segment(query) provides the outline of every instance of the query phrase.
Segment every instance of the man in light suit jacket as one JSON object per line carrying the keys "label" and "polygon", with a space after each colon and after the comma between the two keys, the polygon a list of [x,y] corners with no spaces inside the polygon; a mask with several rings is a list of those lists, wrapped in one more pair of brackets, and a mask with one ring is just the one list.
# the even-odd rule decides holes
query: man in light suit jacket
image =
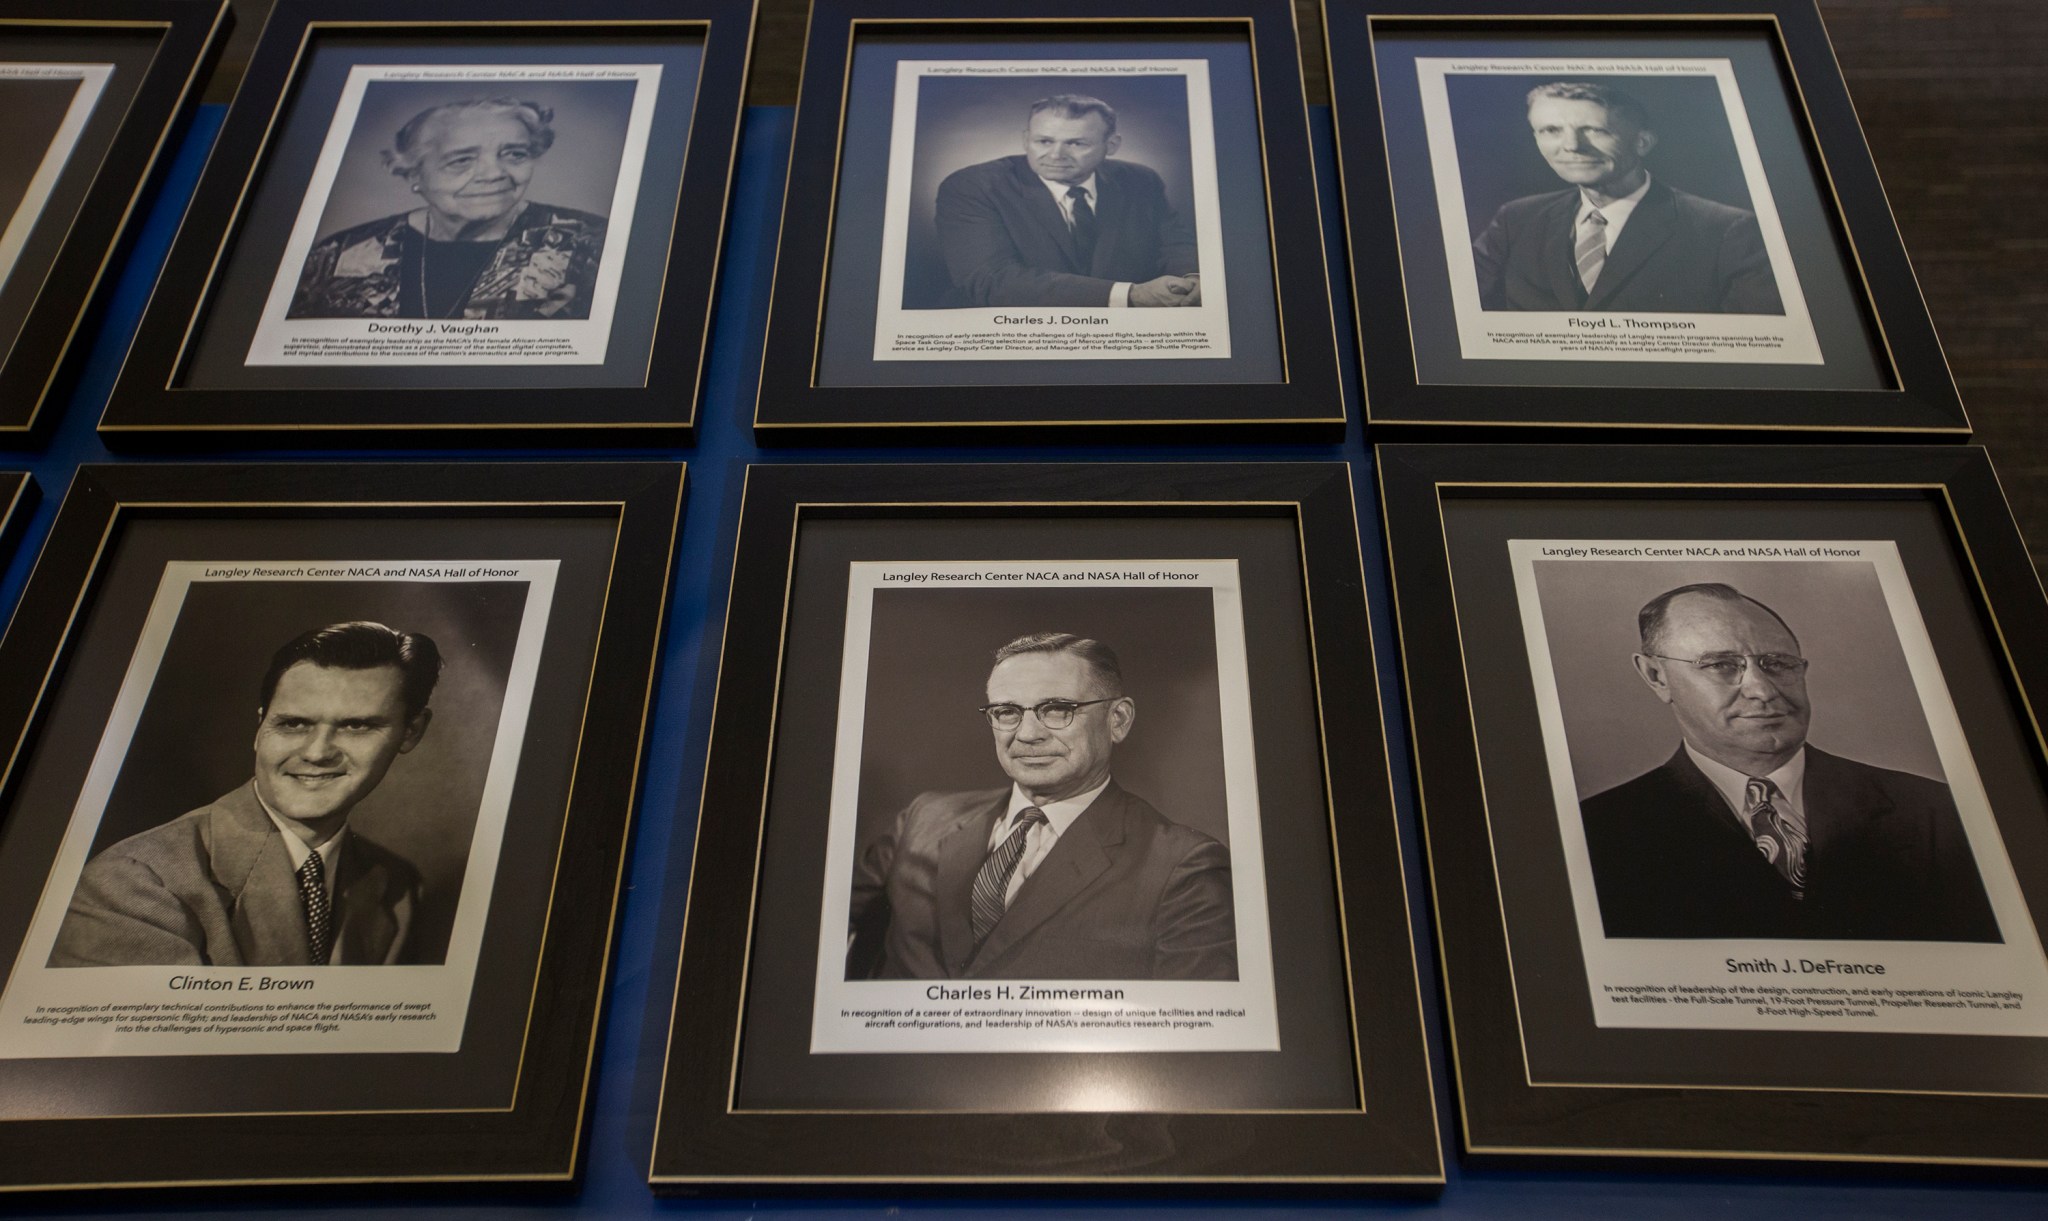
{"label": "man in light suit jacket", "polygon": [[1633,658],[1638,675],[1674,713],[1683,742],[1669,760],[1652,771],[1582,801],[1581,810],[1605,934],[1611,938],[1741,938],[2001,942],[2002,938],[1949,789],[1939,781],[1838,757],[1807,744],[1810,703],[1797,639],[1776,612],[1725,584],[1681,586],[1650,601],[1639,614],[1641,649]]}
{"label": "man in light suit jacket", "polygon": [[1110,779],[1111,754],[1135,723],[1135,702],[1122,692],[1120,666],[1107,645],[1062,633],[1037,633],[998,649],[983,710],[993,729],[998,762],[1013,781],[1007,789],[922,794],[859,852],[850,917],[849,978],[938,979],[1236,979],[1237,963],[1228,848],[1205,834],[1172,821]]}
{"label": "man in light suit jacket", "polygon": [[394,759],[416,747],[432,718],[428,703],[442,663],[431,638],[355,621],[313,629],[278,649],[260,686],[252,781],[206,806],[110,846],[86,865],[49,958],[52,967],[135,965],[316,966],[406,963],[421,881],[411,864],[348,827],[349,813],[380,784]]}
{"label": "man in light suit jacket", "polygon": [[1503,206],[1472,245],[1483,310],[1784,314],[1784,310],[1754,213],[1692,195],[1652,179],[1642,160],[1658,142],[1641,105],[1621,91],[1590,83],[1560,82],[1537,87],[1528,94],[1528,119],[1540,151],[1569,189],[1516,199]]}
{"label": "man in light suit jacket", "polygon": [[1190,306],[1201,304],[1196,241],[1192,226],[1169,204],[1160,175],[1144,165],[1110,159],[1120,147],[1115,110],[1096,98],[1062,94],[1033,102],[1024,133],[1024,153],[970,166],[950,174],[939,187],[935,220],[951,283],[946,305],[1014,307]]}

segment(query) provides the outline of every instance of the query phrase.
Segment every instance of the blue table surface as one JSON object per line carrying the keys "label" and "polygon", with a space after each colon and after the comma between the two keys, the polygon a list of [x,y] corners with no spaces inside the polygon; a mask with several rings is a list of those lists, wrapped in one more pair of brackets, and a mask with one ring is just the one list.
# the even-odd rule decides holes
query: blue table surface
{"label": "blue table surface", "polygon": [[[1417,833],[1369,454],[1357,419],[1358,389],[1328,108],[1312,109],[1319,186],[1353,424],[1342,444],[1269,446],[965,447],[761,450],[750,432],[793,114],[790,108],[756,107],[745,119],[698,443],[658,450],[270,451],[180,455],[188,461],[403,460],[676,457],[689,461],[688,513],[679,543],[665,643],[589,1124],[586,1173],[578,1192],[349,1196],[289,1191],[254,1199],[215,1192],[138,1203],[123,1196],[5,1202],[0,1212],[22,1217],[268,1214],[339,1218],[380,1212],[453,1218],[540,1215],[639,1217],[665,1213],[829,1219],[959,1212],[990,1219],[1045,1212],[1118,1218],[1141,1210],[1230,1217],[1367,1210],[1466,1217],[1657,1217],[1743,1215],[1751,1219],[1917,1217],[1966,1212],[1981,1219],[2048,1217],[2048,1188],[1930,1171],[1879,1179],[1870,1175],[1644,1174],[1468,1169],[1457,1161],[1456,1118],[1435,988],[1424,988],[1449,1180],[1440,1200],[1291,1200],[1282,1195],[1228,1203],[1108,1201],[1075,1188],[1049,1200],[1004,1198],[657,1200],[645,1182],[745,464],[759,462],[1347,459],[1354,466],[1383,707],[1391,740],[1419,968],[1433,979],[1435,956]],[[223,106],[201,107],[122,273],[78,386],[48,442],[38,450],[0,448],[0,468],[32,470],[44,493],[15,555],[0,573],[0,609],[11,613],[77,465],[114,460],[93,430],[224,113]]]}

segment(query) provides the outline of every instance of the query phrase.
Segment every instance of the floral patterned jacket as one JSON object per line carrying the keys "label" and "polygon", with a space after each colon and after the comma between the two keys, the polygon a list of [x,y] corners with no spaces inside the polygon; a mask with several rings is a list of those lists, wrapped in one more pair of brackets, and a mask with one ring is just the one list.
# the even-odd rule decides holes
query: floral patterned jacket
{"label": "floral patterned jacket", "polygon": [[[529,201],[451,316],[469,319],[585,319],[590,316],[595,279],[606,233],[606,219],[586,212]],[[288,318],[381,318],[425,316],[422,278],[427,238],[410,224],[407,212],[344,229],[319,241],[309,254]]]}

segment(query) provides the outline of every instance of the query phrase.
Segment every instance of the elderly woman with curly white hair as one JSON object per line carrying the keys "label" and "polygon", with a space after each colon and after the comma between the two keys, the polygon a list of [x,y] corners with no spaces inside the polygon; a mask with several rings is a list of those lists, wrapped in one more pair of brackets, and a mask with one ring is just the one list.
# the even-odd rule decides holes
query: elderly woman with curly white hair
{"label": "elderly woman with curly white hair", "polygon": [[505,98],[480,98],[452,102],[423,110],[400,128],[383,162],[420,197],[421,207],[328,234],[311,251],[288,315],[295,318],[587,319],[606,226],[604,217],[525,198],[537,164],[554,143],[553,111],[536,103]]}

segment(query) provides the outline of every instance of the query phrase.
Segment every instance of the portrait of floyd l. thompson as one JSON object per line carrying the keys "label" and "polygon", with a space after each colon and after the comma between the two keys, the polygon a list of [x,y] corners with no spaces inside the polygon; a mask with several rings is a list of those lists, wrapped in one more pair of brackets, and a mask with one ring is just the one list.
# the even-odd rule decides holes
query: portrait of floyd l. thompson
{"label": "portrait of floyd l. thompson", "polygon": [[376,81],[368,82],[286,314],[293,319],[356,318],[569,320],[589,318],[636,85],[632,80]]}
{"label": "portrait of floyd l. thompson", "polygon": [[[960,722],[913,752],[889,746],[867,752],[848,926],[848,979],[1237,979],[1237,942],[1217,724],[1213,655],[1205,675],[1195,650],[1147,647],[1146,673],[1127,672],[1110,642],[1054,629],[1026,632],[954,658],[941,679],[931,662],[878,679],[892,692]],[[1189,668],[1159,672],[1160,660],[1187,651]],[[926,684],[920,694],[905,683],[912,674]],[[944,776],[910,774],[921,768],[944,769]],[[870,723],[878,689],[870,682]],[[1155,740],[1138,745],[1149,727]]]}
{"label": "portrait of floyd l. thompson", "polygon": [[919,83],[902,308],[909,309],[976,307],[1175,307],[1201,305],[1186,77],[1088,76],[1007,77],[924,77]]}
{"label": "portrait of floyd l. thompson", "polygon": [[2003,941],[1897,632],[1871,564],[1819,562],[1629,563],[1537,562],[1535,567],[1601,924],[1607,938],[1736,938],[1982,942]]}
{"label": "portrait of floyd l. thompson", "polygon": [[1785,312],[1727,112],[1714,76],[1560,78],[1454,73],[1445,78],[1482,309],[1498,311],[1611,311],[1781,315]]}
{"label": "portrait of floyd l. thompson", "polygon": [[[525,591],[502,583],[396,586],[360,598],[337,598],[332,586],[265,608],[260,586],[194,583],[161,663],[56,936],[49,966],[347,966],[437,964],[445,960],[490,760]],[[322,604],[412,613],[409,619],[320,622],[293,631],[282,623]]]}

